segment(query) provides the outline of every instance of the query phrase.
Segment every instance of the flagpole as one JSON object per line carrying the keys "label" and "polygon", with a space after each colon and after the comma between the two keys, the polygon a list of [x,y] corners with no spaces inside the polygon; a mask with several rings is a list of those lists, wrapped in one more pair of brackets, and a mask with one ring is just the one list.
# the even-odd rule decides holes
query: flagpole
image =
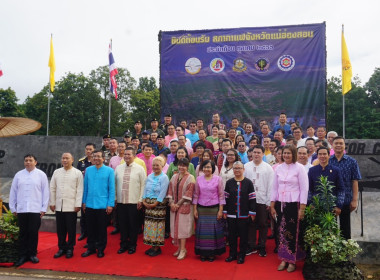
{"label": "flagpole", "polygon": [[[342,89],[342,98],[343,114],[343,128],[342,135],[344,139],[345,137],[345,94],[343,92],[343,87]],[[342,34],[344,34],[344,26],[342,23]],[[342,74],[342,84],[343,82],[343,72]],[[342,39],[343,41],[343,37],[342,35]]]}
{"label": "flagpole", "polygon": [[[47,120],[47,127],[46,136],[49,136],[49,127],[50,111],[50,99],[51,87],[50,76],[50,72],[49,74],[49,86],[48,101],[48,105]],[[52,39],[52,32],[51,34],[51,41]]]}
{"label": "flagpole", "polygon": [[[112,95],[109,91],[109,113],[108,128],[108,134],[112,133],[111,132],[110,130],[111,122],[111,95]],[[112,51],[112,40],[111,38],[110,47]],[[109,78],[110,86],[111,88],[111,81]]]}

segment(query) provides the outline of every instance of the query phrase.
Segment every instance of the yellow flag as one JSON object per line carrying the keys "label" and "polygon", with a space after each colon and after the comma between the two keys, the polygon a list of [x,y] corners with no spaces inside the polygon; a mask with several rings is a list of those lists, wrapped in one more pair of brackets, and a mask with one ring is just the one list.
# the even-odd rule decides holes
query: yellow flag
{"label": "yellow flag", "polygon": [[50,49],[50,54],[49,58],[48,67],[50,67],[50,88],[51,92],[54,92],[55,83],[54,74],[55,70],[56,70],[54,54],[53,43],[52,38],[51,36]]}
{"label": "yellow flag", "polygon": [[342,94],[345,95],[348,91],[352,90],[351,89],[352,67],[351,64],[346,44],[343,32],[342,30]]}

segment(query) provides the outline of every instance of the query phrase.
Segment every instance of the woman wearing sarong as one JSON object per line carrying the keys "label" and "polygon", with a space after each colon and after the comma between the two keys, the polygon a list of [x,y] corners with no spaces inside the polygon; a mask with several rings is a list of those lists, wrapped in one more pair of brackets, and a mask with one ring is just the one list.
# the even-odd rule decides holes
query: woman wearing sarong
{"label": "woman wearing sarong", "polygon": [[197,178],[193,198],[194,216],[197,220],[196,227],[195,254],[200,256],[202,263],[207,258],[210,262],[214,261],[216,255],[222,255],[226,250],[225,245],[223,225],[221,221],[223,214],[223,206],[225,203],[224,188],[222,180],[219,176],[213,174],[215,171],[215,163],[210,160],[204,160],[201,165],[200,168],[204,175]]}
{"label": "woman wearing sarong", "polygon": [[193,211],[191,204],[195,183],[194,176],[188,172],[189,162],[188,158],[182,158],[178,160],[178,170],[179,172],[172,177],[169,184],[168,195],[170,210],[170,230],[174,245],[178,246],[178,250],[173,254],[179,261],[185,258],[187,254],[186,245],[186,239],[191,236],[193,221]]}
{"label": "woman wearing sarong", "polygon": [[284,163],[280,164],[275,171],[275,175],[273,185],[271,197],[271,215],[277,222],[279,239],[278,252],[278,258],[282,261],[278,267],[279,271],[284,270],[288,265],[287,272],[293,272],[296,268],[296,261],[305,258],[305,252],[301,249],[302,241],[302,235],[300,223],[304,216],[304,211],[306,206],[308,194],[308,177],[304,167],[297,162],[297,149],[292,145],[285,145],[283,149],[282,156]]}
{"label": "woman wearing sarong", "polygon": [[143,197],[143,204],[145,208],[144,230],[143,243],[152,247],[144,253],[153,257],[161,254],[161,249],[160,247],[164,245],[166,207],[167,201],[166,196],[169,180],[166,174],[162,171],[165,164],[164,158],[159,157],[155,157],[152,164],[153,172],[147,177]]}

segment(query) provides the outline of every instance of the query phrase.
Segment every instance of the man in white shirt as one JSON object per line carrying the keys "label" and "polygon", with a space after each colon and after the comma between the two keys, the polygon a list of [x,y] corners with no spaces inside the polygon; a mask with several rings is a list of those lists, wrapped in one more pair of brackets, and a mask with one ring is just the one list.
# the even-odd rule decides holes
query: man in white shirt
{"label": "man in white shirt", "polygon": [[49,199],[49,189],[48,180],[46,174],[40,170],[36,168],[37,160],[35,156],[31,154],[24,155],[24,163],[25,169],[17,172],[12,182],[9,199],[9,206],[12,213],[17,216],[20,230],[19,233],[19,250],[20,258],[15,264],[16,266],[20,266],[29,260],[33,263],[37,263],[40,261],[37,257],[38,233],[41,223],[41,218],[43,217],[47,210]]}
{"label": "man in white shirt", "polygon": [[294,137],[297,142],[297,148],[303,146],[307,145],[306,144],[305,141],[306,143],[306,138],[302,138],[302,128],[298,126],[293,129],[293,135]]}
{"label": "man in white shirt", "polygon": [[[56,222],[59,250],[54,256],[54,258],[58,258],[66,254],[66,258],[70,258],[73,257],[73,252],[75,244],[76,233],[77,213],[81,208],[83,192],[83,177],[81,171],[73,167],[72,164],[74,160],[71,153],[64,153],[61,158],[61,163],[63,167],[54,171],[50,184],[50,209],[56,212]],[[68,240],[66,242],[66,236],[68,236]]]}
{"label": "man in white shirt", "polygon": [[306,146],[301,146],[297,148],[297,162],[303,165],[307,173],[312,165],[309,161],[308,150]]}
{"label": "man in white shirt", "polygon": [[253,152],[253,160],[244,165],[244,176],[253,182],[256,195],[256,218],[254,222],[250,223],[249,228],[249,235],[248,242],[249,246],[246,255],[249,255],[255,253],[256,241],[256,232],[259,228],[259,235],[257,248],[259,249],[259,254],[262,258],[266,256],[266,252],[265,247],[267,236],[268,227],[267,222],[270,203],[271,190],[273,184],[274,172],[271,166],[267,163],[263,161],[264,151],[264,147],[258,144],[249,150]]}
{"label": "man in white shirt", "polygon": [[128,254],[133,254],[136,252],[138,229],[139,224],[138,217],[138,210],[142,208],[142,196],[144,191],[145,183],[147,176],[143,167],[134,162],[135,156],[135,151],[132,147],[127,147],[124,153],[124,159],[125,163],[116,167],[115,174],[115,179],[117,203],[117,208],[119,220],[120,236],[120,248],[116,253],[121,254],[128,251]]}

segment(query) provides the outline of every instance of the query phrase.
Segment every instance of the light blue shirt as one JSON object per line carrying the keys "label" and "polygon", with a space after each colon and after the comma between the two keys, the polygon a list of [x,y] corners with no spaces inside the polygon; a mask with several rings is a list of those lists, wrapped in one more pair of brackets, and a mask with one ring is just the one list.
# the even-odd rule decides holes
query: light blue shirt
{"label": "light blue shirt", "polygon": [[193,146],[195,142],[199,140],[198,132],[197,132],[194,134],[190,133],[186,134],[186,138],[190,140],[191,142],[191,146]]}
{"label": "light blue shirt", "polygon": [[9,206],[12,213],[35,213],[46,212],[48,207],[49,199],[49,186],[47,177],[45,173],[36,168],[29,172],[25,169],[17,172],[12,182],[9,199]]}
{"label": "light blue shirt", "polygon": [[110,167],[103,165],[98,169],[95,165],[91,166],[86,169],[84,182],[83,203],[85,203],[87,208],[100,209],[105,209],[108,207],[114,207],[115,199],[115,181],[114,170]]}
{"label": "light blue shirt", "polygon": [[144,193],[142,198],[148,198],[157,199],[158,202],[162,202],[166,196],[167,190],[168,190],[169,180],[167,175],[162,172],[161,174],[157,176],[153,173],[150,174],[147,178],[145,186]]}
{"label": "light blue shirt", "polygon": [[241,161],[243,164],[244,164],[249,162],[247,154],[247,152],[242,153],[238,152],[239,157],[240,155]]}

